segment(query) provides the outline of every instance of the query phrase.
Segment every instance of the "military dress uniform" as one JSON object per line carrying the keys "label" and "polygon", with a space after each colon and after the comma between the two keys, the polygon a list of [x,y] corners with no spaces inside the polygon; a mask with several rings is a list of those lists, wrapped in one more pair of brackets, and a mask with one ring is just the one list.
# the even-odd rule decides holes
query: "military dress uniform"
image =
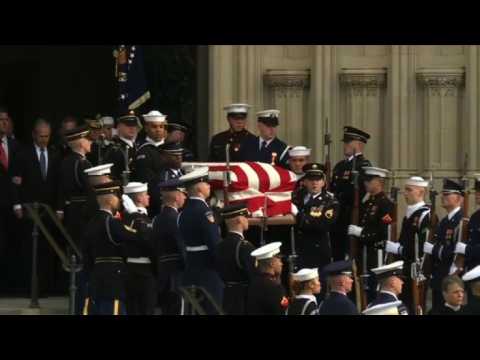
{"label": "military dress uniform", "polygon": [[[153,219],[152,240],[154,244],[157,267],[157,288],[160,300],[160,306],[163,314],[168,315],[176,315],[183,314],[183,302],[179,289],[182,283],[182,277],[185,265],[184,243],[178,225],[179,209],[169,206],[163,206],[159,214]],[[178,179],[165,182],[158,185],[162,191],[186,191],[181,187],[182,183]]]}
{"label": "military dress uniform", "polygon": [[[255,260],[250,254],[256,249],[253,245],[245,239],[243,233],[230,231],[222,241],[217,245],[216,252],[216,266],[219,273],[225,284],[223,303],[223,307],[225,312],[230,315],[241,315],[245,314],[246,298],[248,285],[255,273]],[[227,206],[222,209],[221,216],[225,219],[233,218],[239,216],[248,216],[248,210],[243,204]]]}
{"label": "military dress uniform", "polygon": [[[454,252],[457,239],[458,241],[459,226],[464,215],[461,207],[457,207],[441,220],[434,235],[433,241],[434,245],[430,252],[432,256],[432,274],[430,284],[432,288],[432,308],[436,308],[440,307],[443,301],[443,297],[441,288],[442,280],[449,275],[450,269],[454,259]],[[455,182],[445,178],[442,193],[444,194],[455,193],[463,196],[464,192],[463,187]],[[425,243],[423,248],[424,248],[430,244]]]}
{"label": "military dress uniform", "polygon": [[[169,134],[170,133],[174,131],[179,131],[186,135],[189,131],[188,125],[182,122],[173,122],[175,123],[170,122],[167,126],[167,130]],[[192,162],[196,161],[196,158],[193,152],[185,146],[183,142],[180,144],[183,148],[183,161],[188,162]]]}
{"label": "military dress uniform", "polygon": [[[398,313],[401,315],[408,315],[408,310],[402,301],[400,301],[396,294],[390,291],[384,289],[380,289],[375,300],[368,304],[367,308],[371,308],[382,304],[386,304],[394,302],[399,302],[398,307]],[[392,276],[404,277],[403,273],[404,265],[404,261],[400,260],[395,262],[372,269],[372,271],[375,275],[378,281],[385,279]]]}
{"label": "military dress uniform", "polygon": [[[338,291],[332,290],[320,306],[319,311],[319,315],[359,315],[354,303],[353,303],[346,294]],[[328,276],[337,276],[341,275],[348,276],[352,275],[352,261],[337,261],[326,266],[322,271]]]}
{"label": "military dress uniform", "polygon": [[[468,296],[468,300],[466,306],[462,310],[463,313],[469,315],[480,315],[480,297],[478,294],[474,294],[470,291]],[[480,265],[478,265],[463,275],[462,280],[470,286],[472,284],[478,285],[478,283],[480,280]]]}
{"label": "military dress uniform", "polygon": [[[230,127],[230,129],[219,133],[213,136],[210,143],[208,160],[211,162],[226,162],[226,145],[230,143],[230,148],[229,153],[231,162],[239,162],[246,161],[239,155],[243,147],[243,143],[245,140],[254,138],[254,135],[246,129],[242,129],[241,131],[233,131]],[[232,104],[225,107],[228,117],[237,117],[246,119],[250,106],[246,104]]]}
{"label": "military dress uniform", "polygon": [[[289,303],[285,290],[279,278],[271,274],[257,271],[249,284],[247,292],[247,304],[246,311],[248,315],[284,315]],[[258,260],[270,259],[274,256],[279,256],[281,242],[274,242],[261,247],[250,254]]]}
{"label": "military dress uniform", "polygon": [[[371,166],[371,162],[365,158],[363,154],[357,152],[356,156],[351,156],[337,163],[333,168],[331,182],[329,190],[333,193],[340,204],[339,218],[332,232],[332,248],[334,260],[343,260],[349,251],[349,246],[347,232],[348,225],[351,223],[352,212],[354,203],[354,187],[352,183],[352,171],[356,170],[358,173],[359,196],[360,200],[365,196],[366,192],[361,171],[362,167],[366,167]],[[367,143],[370,135],[360,130],[350,127],[345,127],[343,142],[348,142],[354,140],[358,140]],[[352,168],[355,162],[355,169]]]}
{"label": "military dress uniform", "polygon": [[[131,213],[125,212],[123,219],[124,224],[133,229],[138,230],[141,228],[148,229],[148,239],[143,242],[126,242],[125,245],[127,276],[126,283],[126,291],[127,295],[126,302],[127,313],[130,315],[153,315],[155,311],[156,295],[155,260],[152,239],[150,235],[151,221],[146,209],[141,207],[137,207],[137,211]],[[147,184],[137,183],[133,182],[124,187],[124,194],[131,194],[147,192]],[[147,230],[144,235],[147,236]]]}
{"label": "military dress uniform", "polygon": [[[465,248],[463,249],[463,253],[465,256],[465,266],[466,272],[474,268],[480,264],[480,209],[472,214],[469,220],[468,227],[468,239]],[[480,193],[480,177],[478,174],[475,180],[475,191]]]}
{"label": "military dress uniform", "polygon": [[[215,222],[212,210],[203,198],[199,197],[190,197],[187,201],[183,211],[178,218],[178,224],[181,235],[183,239],[186,253],[186,265],[183,282],[187,286],[192,286],[203,287],[221,307],[223,298],[223,282],[215,268],[215,249],[220,240],[220,228]],[[184,182],[187,187],[198,182],[206,182],[208,179],[208,167],[203,167],[195,170],[181,177],[180,181]],[[209,314],[214,314],[215,310],[209,303],[205,303],[205,311]]]}
{"label": "military dress uniform", "polygon": [[[246,138],[244,142],[239,155],[242,161],[260,162],[277,165],[287,169],[289,168],[288,161],[289,156],[288,151],[290,148],[286,143],[276,137],[270,140],[266,140],[258,136]],[[270,127],[277,127],[279,123],[278,117],[280,112],[277,110],[268,110],[257,113],[258,121]]]}
{"label": "military dress uniform", "polygon": [[[319,311],[317,301],[317,299],[314,294],[310,294],[306,293],[302,294],[301,293],[295,295],[291,301],[286,312],[286,315],[318,315]],[[297,272],[292,274],[292,279],[302,283],[310,281],[319,278],[318,268],[304,268]]]}
{"label": "military dress uniform", "polygon": [[[125,260],[125,243],[132,242],[138,243],[147,241],[146,230],[141,224],[138,231],[125,225],[119,220],[115,218],[109,210],[99,209],[87,226],[85,233],[86,253],[85,251],[86,265],[91,274],[90,285],[90,293],[83,310],[83,314],[114,315],[126,314],[125,304],[127,299],[126,290],[126,277],[127,272]],[[95,186],[96,195],[117,194],[121,191],[119,182],[113,182]]]}

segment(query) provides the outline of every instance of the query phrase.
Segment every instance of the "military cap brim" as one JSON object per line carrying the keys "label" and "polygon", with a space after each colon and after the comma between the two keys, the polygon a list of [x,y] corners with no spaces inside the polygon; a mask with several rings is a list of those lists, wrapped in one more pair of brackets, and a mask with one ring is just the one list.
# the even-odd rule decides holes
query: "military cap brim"
{"label": "military cap brim", "polygon": [[83,138],[87,138],[88,137],[90,133],[90,129],[88,125],[83,125],[70,130],[65,131],[64,136],[65,140],[68,142],[76,140]]}
{"label": "military cap brim", "polygon": [[364,143],[367,143],[370,138],[369,134],[359,129],[350,126],[346,126],[345,128],[344,126],[344,135],[342,141],[347,143],[355,140],[360,141]]}
{"label": "military cap brim", "polygon": [[121,183],[118,181],[112,181],[107,183],[99,184],[94,186],[93,189],[97,197],[98,196],[112,194],[118,196],[122,194]]}
{"label": "military cap brim", "polygon": [[247,217],[251,214],[250,213],[246,204],[243,203],[239,204],[235,204],[227,206],[225,206],[222,210],[221,208],[220,215],[225,219],[229,219],[234,218],[239,216],[243,216]]}

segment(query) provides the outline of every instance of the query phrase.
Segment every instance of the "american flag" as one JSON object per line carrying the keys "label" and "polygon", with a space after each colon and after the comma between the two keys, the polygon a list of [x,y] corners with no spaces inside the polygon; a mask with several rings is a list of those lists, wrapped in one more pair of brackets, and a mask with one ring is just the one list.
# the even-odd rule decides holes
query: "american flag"
{"label": "american flag", "polygon": [[[228,196],[231,204],[241,202],[245,202],[254,217],[265,216],[269,217],[290,214],[292,210],[291,194],[295,186],[296,181],[296,177],[294,173],[281,167],[259,162],[239,162],[230,164],[230,177],[231,183],[228,188]],[[204,166],[209,166],[209,173],[210,183],[217,199],[220,205],[223,205],[224,199],[223,192],[224,174],[227,169],[226,163],[183,163],[184,168]],[[266,214],[264,213],[265,195],[267,198],[267,209]]]}

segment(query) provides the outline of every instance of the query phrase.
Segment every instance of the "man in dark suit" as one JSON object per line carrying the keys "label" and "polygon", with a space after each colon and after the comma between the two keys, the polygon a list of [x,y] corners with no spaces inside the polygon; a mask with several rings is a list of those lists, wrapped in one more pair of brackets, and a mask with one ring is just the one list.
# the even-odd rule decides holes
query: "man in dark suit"
{"label": "man in dark suit", "polygon": [[276,137],[277,129],[279,122],[279,117],[280,111],[276,110],[266,110],[257,113],[259,136],[245,139],[242,147],[239,152],[239,158],[243,161],[262,162],[281,166],[287,169],[289,168],[288,161],[289,156],[288,154],[289,146],[285,143]]}
{"label": "man in dark suit", "polygon": [[[5,108],[1,108],[0,111],[0,269],[1,273],[14,273],[15,260],[12,255],[12,245],[14,250],[16,243],[14,236],[15,220],[12,210],[13,198],[13,189],[14,185],[11,178],[12,168],[16,161],[16,157],[20,147],[17,141],[8,136],[9,121],[9,116],[8,112]],[[0,282],[0,289],[5,291],[8,285],[5,279]],[[15,279],[11,276],[11,280]]]}
{"label": "man in dark suit", "polygon": [[[60,157],[50,146],[51,128],[50,124],[42,119],[37,119],[32,132],[33,144],[22,149],[19,153],[12,170],[13,180],[15,185],[13,209],[17,217],[23,223],[18,232],[22,235],[20,239],[21,252],[20,261],[22,265],[22,283],[26,286],[24,290],[28,291],[30,287],[32,258],[32,236],[33,222],[23,213],[22,204],[36,202],[46,204],[55,209],[59,181]],[[38,263],[39,289],[40,296],[52,290],[55,276],[55,255],[46,240],[41,234],[38,241]],[[55,235],[55,228],[49,218],[45,216],[43,220],[51,234]]]}

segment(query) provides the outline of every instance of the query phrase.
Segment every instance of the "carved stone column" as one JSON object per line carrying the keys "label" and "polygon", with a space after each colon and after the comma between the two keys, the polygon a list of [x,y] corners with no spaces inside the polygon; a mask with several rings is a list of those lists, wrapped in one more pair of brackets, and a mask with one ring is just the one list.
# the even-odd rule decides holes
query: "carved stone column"
{"label": "carved stone column", "polygon": [[384,134],[384,115],[385,89],[387,80],[386,69],[343,69],[340,73],[340,81],[342,92],[340,111],[340,115],[342,120],[342,125],[349,125],[360,128],[373,135],[366,148],[366,157],[372,161],[375,166],[385,166],[384,147],[384,137],[377,134]]}
{"label": "carved stone column", "polygon": [[304,131],[304,125],[308,116],[308,111],[307,107],[308,101],[308,90],[310,86],[310,70],[266,70],[264,77],[264,83],[268,90],[269,98],[265,101],[266,107],[277,109],[281,111],[278,137],[289,144],[294,146],[303,144],[305,136]]}
{"label": "carved stone column", "polygon": [[463,166],[465,150],[462,139],[461,125],[463,106],[462,92],[465,81],[465,70],[461,69],[418,69],[416,78],[423,89],[423,108],[424,172],[434,171],[437,177],[454,176],[459,176]]}

